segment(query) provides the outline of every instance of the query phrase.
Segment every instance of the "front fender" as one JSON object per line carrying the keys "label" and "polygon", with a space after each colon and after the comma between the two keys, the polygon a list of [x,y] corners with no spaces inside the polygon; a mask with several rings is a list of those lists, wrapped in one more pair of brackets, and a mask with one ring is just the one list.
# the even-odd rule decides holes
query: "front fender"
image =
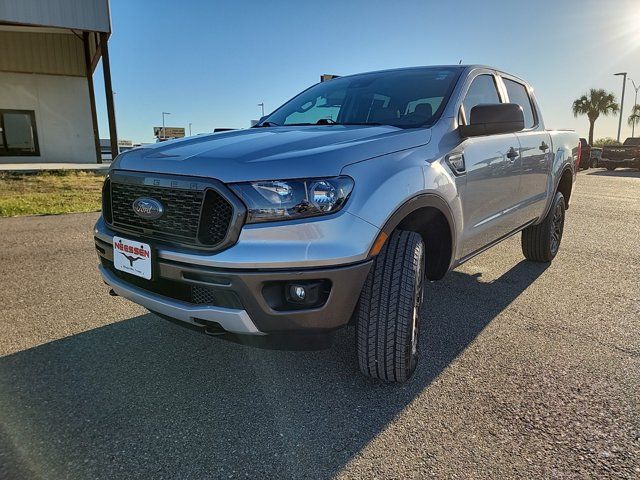
{"label": "front fender", "polygon": [[464,182],[464,178],[456,178],[441,159],[432,160],[433,151],[425,146],[380,157],[348,166],[343,169],[342,173],[355,179],[355,186],[348,204],[349,212],[389,233],[410,213],[420,208],[433,207],[441,211],[447,219],[451,232],[452,244],[452,257],[456,256],[457,248],[456,239],[460,238],[462,226],[462,207],[457,182]]}

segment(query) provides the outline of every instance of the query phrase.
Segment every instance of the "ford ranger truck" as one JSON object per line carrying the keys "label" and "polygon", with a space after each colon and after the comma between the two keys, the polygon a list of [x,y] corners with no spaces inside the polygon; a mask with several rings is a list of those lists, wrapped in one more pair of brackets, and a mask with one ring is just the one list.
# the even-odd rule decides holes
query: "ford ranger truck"
{"label": "ford ranger truck", "polygon": [[309,87],[249,129],[204,135],[150,145],[120,154],[112,164],[103,188],[103,212],[95,227],[95,244],[100,260],[99,271],[112,292],[163,316],[209,332],[257,335],[329,332],[354,323],[357,341],[355,356],[364,375],[387,381],[406,381],[415,370],[419,355],[420,311],[429,312],[429,305],[422,306],[425,280],[434,280],[506,238],[521,231],[523,256],[534,262],[551,262],[558,252],[578,161],[578,137],[571,131],[547,131],[533,91],[524,80],[489,67],[459,65],[395,69],[340,77]]}
{"label": "ford ranger truck", "polygon": [[603,147],[601,159],[598,166],[604,167],[611,172],[617,168],[635,168],[640,169],[640,137],[630,137],[625,140],[621,146],[614,146],[612,145]]}

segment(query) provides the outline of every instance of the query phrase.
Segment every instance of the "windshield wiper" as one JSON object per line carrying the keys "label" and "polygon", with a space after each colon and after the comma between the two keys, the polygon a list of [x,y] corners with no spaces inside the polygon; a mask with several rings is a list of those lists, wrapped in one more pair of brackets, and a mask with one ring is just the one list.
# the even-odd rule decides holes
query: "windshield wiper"
{"label": "windshield wiper", "polygon": [[332,125],[354,125],[373,126],[379,126],[383,125],[382,123],[374,122],[336,122],[334,123],[329,124]]}
{"label": "windshield wiper", "polygon": [[261,123],[254,126],[253,128],[270,127],[271,127],[282,126],[274,122],[269,121],[265,121]]}
{"label": "windshield wiper", "polygon": [[321,121],[314,123],[294,123],[282,125],[270,121],[266,121],[260,124],[255,125],[255,126],[251,128],[274,127],[280,127],[303,126],[331,126],[336,125],[351,126],[355,125],[368,126],[379,126],[383,125],[382,123],[372,122],[337,122],[325,119],[321,119]]}
{"label": "windshield wiper", "polygon": [[338,122],[328,118],[318,120],[317,125],[348,125],[346,126],[353,125],[376,126],[382,125],[381,123],[373,122]]}

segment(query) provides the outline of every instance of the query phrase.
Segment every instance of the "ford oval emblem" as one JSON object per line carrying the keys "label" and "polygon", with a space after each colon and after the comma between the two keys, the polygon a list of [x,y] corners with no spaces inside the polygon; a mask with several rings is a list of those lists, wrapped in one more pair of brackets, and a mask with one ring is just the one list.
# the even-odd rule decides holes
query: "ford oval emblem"
{"label": "ford oval emblem", "polygon": [[164,207],[158,200],[151,198],[144,197],[140,197],[135,200],[132,205],[134,212],[140,217],[147,220],[154,220],[159,218],[163,215],[164,211]]}

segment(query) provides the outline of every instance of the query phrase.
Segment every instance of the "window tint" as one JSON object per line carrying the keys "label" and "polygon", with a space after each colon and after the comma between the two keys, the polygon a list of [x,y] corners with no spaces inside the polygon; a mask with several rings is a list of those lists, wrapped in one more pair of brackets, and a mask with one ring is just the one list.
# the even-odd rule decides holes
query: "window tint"
{"label": "window tint", "polygon": [[35,156],[39,155],[38,149],[37,136],[35,125],[35,116],[33,111],[0,110],[0,155],[18,155]]}
{"label": "window tint", "polygon": [[506,87],[510,103],[515,103],[521,106],[523,110],[525,123],[525,128],[531,128],[534,126],[535,122],[531,101],[525,86],[517,82],[507,79],[503,79]]}
{"label": "window tint", "polygon": [[[435,112],[439,107],[443,100],[443,97],[439,96],[440,97],[425,98],[416,100],[408,103],[406,108],[405,115],[409,114],[414,113],[422,108],[431,108],[431,111]],[[420,107],[424,104],[428,104],[430,107]]]}
{"label": "window tint", "polygon": [[318,84],[299,95],[270,115],[265,121],[281,125],[304,124],[329,124],[333,123],[380,124],[409,128],[432,124],[441,112],[463,68],[435,68],[408,69],[381,72],[338,78]]}
{"label": "window tint", "polygon": [[325,95],[321,95],[300,105],[298,109],[287,116],[284,124],[292,124],[307,123],[314,124],[323,119],[335,122],[345,97],[345,89],[337,92],[331,92],[331,96]]}
{"label": "window tint", "polygon": [[469,122],[471,111],[474,106],[481,104],[492,104],[501,103],[493,76],[489,75],[480,75],[475,78],[470,86],[463,103],[464,110],[467,123]]}

